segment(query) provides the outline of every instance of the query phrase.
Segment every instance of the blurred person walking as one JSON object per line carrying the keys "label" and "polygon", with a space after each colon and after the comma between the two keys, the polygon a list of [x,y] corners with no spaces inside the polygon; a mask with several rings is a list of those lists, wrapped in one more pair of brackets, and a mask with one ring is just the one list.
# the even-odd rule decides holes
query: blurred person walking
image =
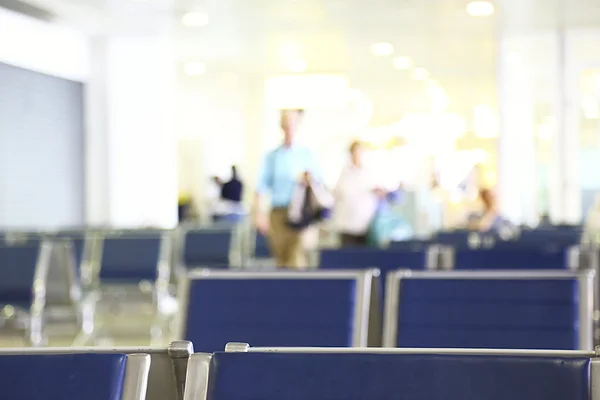
{"label": "blurred person walking", "polygon": [[334,191],[335,204],[334,209],[334,217],[335,225],[341,236],[342,247],[355,246],[364,246],[368,244],[368,233],[377,212],[380,203],[386,196],[386,192],[380,182],[381,180],[371,168],[365,165],[364,158],[364,144],[359,141],[354,141],[349,147],[350,161],[342,171]]}
{"label": "blurred person walking", "polygon": [[[304,113],[303,110],[281,110],[281,126],[283,133],[283,143],[265,156],[259,177],[254,200],[254,224],[258,231],[268,238],[271,251],[275,258],[278,267],[298,268],[307,267],[307,242],[312,235],[319,234],[310,226],[292,226],[289,219],[289,209],[294,196],[300,185],[304,184],[306,188],[321,181],[320,169],[313,152],[306,148],[295,144],[296,135]],[[265,198],[269,193],[271,198],[271,210],[269,215],[262,208]]]}

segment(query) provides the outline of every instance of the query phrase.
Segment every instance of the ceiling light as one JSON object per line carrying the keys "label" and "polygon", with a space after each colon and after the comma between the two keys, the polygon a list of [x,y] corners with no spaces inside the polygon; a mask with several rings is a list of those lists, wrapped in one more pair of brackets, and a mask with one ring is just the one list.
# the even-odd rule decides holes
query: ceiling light
{"label": "ceiling light", "polygon": [[306,71],[307,69],[307,65],[306,61],[299,59],[300,60],[295,60],[288,63],[287,67],[288,67],[289,71],[297,73],[301,73]]}
{"label": "ceiling light", "polygon": [[394,69],[395,68],[399,70],[407,70],[411,68],[413,63],[410,57],[401,56],[400,57],[396,57],[393,62]]}
{"label": "ceiling light", "polygon": [[419,81],[423,81],[427,79],[428,77],[428,71],[424,68],[415,68],[412,72],[412,78]]}
{"label": "ceiling light", "polygon": [[469,15],[476,17],[486,17],[492,15],[494,12],[494,6],[491,2],[487,1],[473,1],[468,4],[466,10]]}
{"label": "ceiling light", "polygon": [[207,25],[209,20],[208,15],[202,12],[190,12],[185,14],[182,18],[182,24],[186,26],[193,27],[201,27]]}
{"label": "ceiling light", "polygon": [[371,46],[371,51],[373,55],[379,57],[384,57],[389,56],[394,53],[394,48],[392,44],[384,42],[380,42],[382,43],[376,43]]}
{"label": "ceiling light", "polygon": [[201,62],[195,61],[191,62],[189,62],[185,63],[184,67],[184,71],[186,75],[193,76],[197,76],[205,74],[206,70],[205,64]]}

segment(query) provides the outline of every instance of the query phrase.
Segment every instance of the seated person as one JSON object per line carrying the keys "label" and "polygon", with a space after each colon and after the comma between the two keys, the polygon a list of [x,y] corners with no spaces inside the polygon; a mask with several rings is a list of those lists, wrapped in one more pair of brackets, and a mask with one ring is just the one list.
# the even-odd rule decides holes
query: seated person
{"label": "seated person", "polygon": [[498,211],[495,197],[492,191],[488,189],[481,189],[479,192],[479,201],[482,207],[482,210],[477,212],[471,213],[468,218],[468,228],[474,230],[483,232],[496,231],[507,225],[508,221],[502,217],[500,215]]}

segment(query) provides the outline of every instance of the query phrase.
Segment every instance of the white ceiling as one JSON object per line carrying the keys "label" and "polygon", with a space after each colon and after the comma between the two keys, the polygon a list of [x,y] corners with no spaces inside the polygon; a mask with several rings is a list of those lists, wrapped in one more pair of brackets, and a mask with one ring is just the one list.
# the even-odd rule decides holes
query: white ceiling
{"label": "white ceiling", "polygon": [[[347,74],[353,87],[359,88],[376,101],[374,120],[378,123],[390,123],[398,119],[398,110],[415,99],[415,94],[423,91],[423,83],[411,80],[409,71],[398,71],[392,68],[390,58],[376,58],[369,53],[371,43],[383,41],[393,43],[396,55],[410,56],[418,66],[426,67],[432,76],[450,95],[450,109],[465,115],[479,103],[495,104],[496,60],[496,39],[500,31],[524,31],[557,29],[563,26],[578,27],[600,26],[600,0],[494,0],[497,12],[492,18],[471,18],[464,10],[469,0],[144,0],[26,0],[52,10],[65,20],[93,34],[152,34],[168,31],[174,33],[177,57],[180,61],[201,60],[206,63],[208,71],[270,74],[284,72],[279,53],[281,46],[290,41],[298,44],[310,72],[331,72]],[[206,27],[192,28],[181,26],[181,16],[190,11],[201,11],[209,14],[210,22]]]}

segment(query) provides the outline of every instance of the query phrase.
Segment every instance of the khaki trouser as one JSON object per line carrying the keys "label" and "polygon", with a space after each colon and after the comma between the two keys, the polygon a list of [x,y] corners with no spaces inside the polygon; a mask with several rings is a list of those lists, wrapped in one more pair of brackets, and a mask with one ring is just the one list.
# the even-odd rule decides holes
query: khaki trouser
{"label": "khaki trouser", "polygon": [[271,251],[275,258],[278,267],[297,268],[304,268],[308,266],[308,248],[310,245],[309,241],[315,241],[314,234],[318,235],[318,231],[312,227],[307,228],[301,231],[295,230],[287,226],[288,214],[287,208],[276,208],[271,211],[270,218],[269,244]]}

